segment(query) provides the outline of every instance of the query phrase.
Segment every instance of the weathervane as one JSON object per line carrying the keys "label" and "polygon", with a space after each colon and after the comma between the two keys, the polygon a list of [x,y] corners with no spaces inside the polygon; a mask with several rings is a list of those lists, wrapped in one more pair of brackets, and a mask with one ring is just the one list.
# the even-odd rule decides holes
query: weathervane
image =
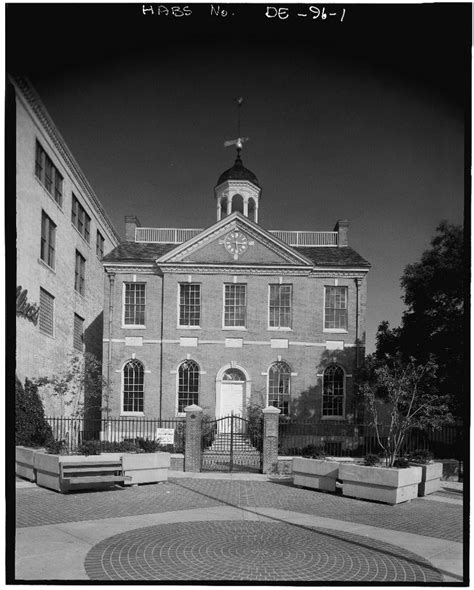
{"label": "weathervane", "polygon": [[237,115],[238,113],[237,122],[237,127],[238,135],[237,139],[229,140],[224,142],[224,146],[227,147],[234,145],[236,145],[238,157],[240,157],[240,152],[243,146],[243,143],[251,139],[247,137],[240,137],[240,110],[243,103],[243,97],[240,97],[235,100],[237,104]]}

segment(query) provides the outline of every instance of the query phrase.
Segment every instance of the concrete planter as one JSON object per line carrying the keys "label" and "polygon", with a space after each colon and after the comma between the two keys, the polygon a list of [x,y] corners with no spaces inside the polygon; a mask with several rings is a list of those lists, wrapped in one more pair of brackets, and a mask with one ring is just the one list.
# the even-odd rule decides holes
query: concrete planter
{"label": "concrete planter", "polygon": [[[75,463],[92,467],[106,461],[121,461],[125,476],[130,478],[125,480],[125,485],[131,485],[145,483],[155,483],[161,481],[167,481],[170,462],[170,454],[161,452],[155,453],[105,453],[98,455],[56,455],[36,452],[34,456],[34,468],[36,472],[36,483],[40,486],[60,492],[66,492],[71,489],[69,485],[61,479],[61,463]],[[75,483],[73,490],[85,489],[101,489],[104,485],[100,483]]]}
{"label": "concrete planter", "polygon": [[36,479],[36,475],[34,467],[34,454],[40,450],[21,446],[16,446],[15,461],[15,471],[18,476],[29,480],[35,483]]}
{"label": "concrete planter", "polygon": [[336,488],[336,480],[339,476],[339,463],[335,461],[301,458],[294,458],[292,466],[294,479],[293,481],[294,485],[302,486],[325,491],[335,492]]}
{"label": "concrete planter", "polygon": [[122,458],[125,475],[132,478],[125,481],[125,485],[131,485],[147,483],[154,483],[168,480],[168,473],[170,466],[171,453],[157,452],[155,453],[143,453],[139,454],[129,453],[123,453]]}
{"label": "concrete planter", "polygon": [[376,467],[370,467],[353,464],[340,464],[339,477],[342,481],[343,495],[363,499],[392,504],[401,503],[416,498],[418,494],[418,485],[421,481],[422,475],[422,467],[416,466],[403,469]]}
{"label": "concrete planter", "polygon": [[441,487],[441,478],[443,474],[443,463],[434,462],[433,463],[421,464],[411,463],[411,465],[419,467],[422,469],[422,479],[418,486],[418,496],[421,497],[438,491]]}
{"label": "concrete planter", "polygon": [[[70,491],[71,487],[61,479],[61,463],[75,464],[75,463],[92,467],[108,459],[120,461],[121,457],[121,453],[113,453],[105,455],[92,455],[88,456],[80,455],[57,455],[40,452],[36,452],[34,458],[34,466],[36,473],[36,481],[37,485],[60,492],[65,492]],[[102,483],[89,483],[85,484],[75,484],[73,490],[96,489],[100,489],[104,487]]]}

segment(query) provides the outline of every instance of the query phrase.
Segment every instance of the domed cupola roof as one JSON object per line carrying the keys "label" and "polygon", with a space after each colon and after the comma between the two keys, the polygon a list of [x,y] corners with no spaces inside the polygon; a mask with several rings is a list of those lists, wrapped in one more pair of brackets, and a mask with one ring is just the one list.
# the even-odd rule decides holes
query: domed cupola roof
{"label": "domed cupola roof", "polygon": [[241,159],[239,154],[238,154],[234,164],[232,167],[222,173],[219,178],[216,186],[217,186],[226,181],[231,180],[246,180],[251,182],[256,186],[260,187],[258,180],[254,173],[244,167]]}

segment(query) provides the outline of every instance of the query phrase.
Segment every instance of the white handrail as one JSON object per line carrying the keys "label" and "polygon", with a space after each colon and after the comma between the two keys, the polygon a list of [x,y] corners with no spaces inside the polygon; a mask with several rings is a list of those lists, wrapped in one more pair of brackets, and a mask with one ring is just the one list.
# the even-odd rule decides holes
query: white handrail
{"label": "white handrail", "polygon": [[[304,247],[338,246],[338,232],[332,231],[298,231],[276,230],[270,230],[271,235],[272,234],[290,246]],[[182,228],[153,228],[139,227],[135,229],[135,242],[156,243],[180,244],[196,236],[203,231],[202,229]]]}

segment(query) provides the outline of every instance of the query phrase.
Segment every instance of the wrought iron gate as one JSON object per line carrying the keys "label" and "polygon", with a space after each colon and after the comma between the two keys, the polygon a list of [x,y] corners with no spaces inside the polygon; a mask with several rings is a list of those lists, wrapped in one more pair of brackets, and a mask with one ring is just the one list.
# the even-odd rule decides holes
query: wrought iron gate
{"label": "wrought iron gate", "polygon": [[202,462],[201,471],[255,472],[260,473],[262,468],[263,424],[261,420],[255,421],[250,421],[238,415],[232,415],[209,421],[202,421]]}

